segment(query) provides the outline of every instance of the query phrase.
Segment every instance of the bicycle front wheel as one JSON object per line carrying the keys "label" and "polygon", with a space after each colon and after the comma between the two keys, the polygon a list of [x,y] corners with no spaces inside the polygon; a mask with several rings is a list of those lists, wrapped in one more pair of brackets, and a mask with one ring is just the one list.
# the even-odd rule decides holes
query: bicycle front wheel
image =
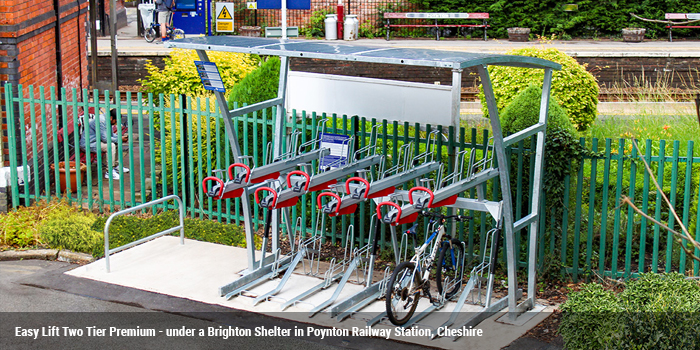
{"label": "bicycle front wheel", "polygon": [[144,37],[146,41],[150,43],[154,41],[157,36],[157,35],[156,31],[154,27],[149,27],[147,31],[144,33]]}
{"label": "bicycle front wheel", "polygon": [[386,292],[386,310],[389,320],[395,325],[403,325],[411,318],[417,306],[420,297],[419,278],[416,274],[416,268],[414,264],[409,262],[401,262],[395,269],[389,281]]}
{"label": "bicycle front wheel", "polygon": [[172,35],[172,39],[183,39],[185,38],[185,34],[183,30],[181,29],[174,29],[172,32],[171,37]]}
{"label": "bicycle front wheel", "polygon": [[438,259],[436,273],[436,281],[438,292],[442,294],[444,288],[445,298],[447,301],[454,296],[458,292],[462,285],[463,281],[463,263],[464,251],[461,242],[453,238],[451,246],[448,242],[444,242]]}

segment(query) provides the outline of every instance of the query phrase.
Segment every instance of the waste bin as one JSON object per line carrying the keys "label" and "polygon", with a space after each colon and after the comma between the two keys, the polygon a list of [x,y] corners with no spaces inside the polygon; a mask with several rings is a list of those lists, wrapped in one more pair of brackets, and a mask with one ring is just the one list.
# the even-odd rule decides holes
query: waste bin
{"label": "waste bin", "polygon": [[139,10],[144,28],[144,32],[148,30],[153,22],[154,22],[155,4],[151,3],[145,3],[137,5]]}
{"label": "waste bin", "polygon": [[324,20],[325,26],[325,39],[328,40],[336,40],[338,39],[337,30],[337,15],[335,14],[328,14],[327,16],[326,14],[326,19]]}
{"label": "waste bin", "polygon": [[345,18],[343,32],[344,40],[348,41],[357,39],[357,33],[359,26],[359,22],[356,15],[347,15]]}

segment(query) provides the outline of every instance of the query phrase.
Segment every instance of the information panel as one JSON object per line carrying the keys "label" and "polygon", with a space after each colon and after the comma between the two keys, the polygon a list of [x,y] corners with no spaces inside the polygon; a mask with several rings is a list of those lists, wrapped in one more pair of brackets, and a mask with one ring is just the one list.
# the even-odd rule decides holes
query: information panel
{"label": "information panel", "polygon": [[330,155],[320,158],[319,166],[321,169],[332,168],[336,168],[347,165],[348,159],[348,152],[350,137],[345,135],[333,134],[324,134],[326,133],[320,135],[320,148],[330,148]]}
{"label": "information panel", "polygon": [[215,63],[213,62],[194,61],[198,73],[205,89],[215,91],[222,92],[226,92],[221,76]]}

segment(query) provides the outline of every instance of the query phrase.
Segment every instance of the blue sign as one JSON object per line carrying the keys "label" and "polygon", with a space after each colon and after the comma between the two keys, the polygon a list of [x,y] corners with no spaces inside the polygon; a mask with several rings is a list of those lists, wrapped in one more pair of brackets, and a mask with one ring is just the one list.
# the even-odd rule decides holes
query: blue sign
{"label": "blue sign", "polygon": [[[310,10],[311,8],[310,0],[287,0],[287,9],[298,10]],[[281,0],[257,0],[257,9],[281,9]]]}
{"label": "blue sign", "polygon": [[198,73],[203,84],[205,89],[215,91],[222,92],[226,92],[221,76],[215,63],[213,62],[194,61]]}
{"label": "blue sign", "polygon": [[320,159],[319,165],[319,169],[336,168],[344,166],[348,163],[348,153],[350,137],[345,135],[331,134],[321,134],[320,139],[320,147],[330,149],[330,154]]}

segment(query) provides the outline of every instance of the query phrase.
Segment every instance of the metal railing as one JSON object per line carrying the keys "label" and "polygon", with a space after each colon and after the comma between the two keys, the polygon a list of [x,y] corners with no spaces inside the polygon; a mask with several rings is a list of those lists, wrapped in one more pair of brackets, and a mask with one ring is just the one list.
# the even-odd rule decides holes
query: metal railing
{"label": "metal railing", "polygon": [[[114,211],[172,195],[182,198],[185,214],[194,218],[210,219],[233,224],[243,224],[241,199],[212,200],[204,192],[200,183],[216,169],[226,169],[233,161],[220,116],[213,103],[205,99],[145,94],[115,93],[117,102],[125,95],[129,103],[111,103],[108,94],[90,101],[86,90],[81,100],[77,91],[59,91],[18,87],[18,95],[8,86],[5,91],[4,105],[8,127],[9,162],[12,207],[29,206],[38,201],[59,198],[91,210]],[[572,164],[570,174],[564,178],[562,191],[558,195],[544,194],[546,212],[540,217],[538,264],[546,269],[556,261],[574,280],[595,273],[616,278],[633,277],[644,271],[676,271],[700,276],[700,262],[695,261],[659,226],[618,202],[621,195],[636,199],[637,206],[656,220],[669,221],[669,227],[678,228],[640,163],[642,157],[648,162],[683,222],[695,237],[700,238],[698,202],[700,195],[700,160],[698,143],[660,140],[638,140],[642,154],[632,148],[630,140],[594,139],[580,141],[582,146],[597,154]],[[413,157],[424,151],[431,131],[439,130],[449,137],[437,142],[442,151],[435,158],[448,164],[450,173],[455,165],[448,158],[468,149],[475,149],[479,160],[488,148],[489,130],[445,127],[427,124],[411,124],[328,114],[326,130],[331,133],[355,136],[359,147],[368,146],[373,125],[381,125],[376,149],[387,158],[390,168],[401,158],[401,148],[410,142],[416,145],[410,152]],[[105,179],[100,171],[100,158],[86,162],[88,172],[77,172],[75,184],[67,183],[64,191],[60,187],[60,166],[48,166],[83,158],[91,159],[91,151],[79,148],[78,121],[87,119],[79,113],[91,108],[104,112],[112,108],[121,109],[118,123],[127,122],[128,140],[118,142],[127,150],[119,155],[119,163],[132,168],[130,173],[121,175],[121,180]],[[266,160],[264,146],[273,139],[272,128],[275,112],[263,111],[234,118],[242,152],[252,157],[251,164],[262,165]],[[525,142],[513,136],[514,143],[506,150],[511,162],[514,220],[521,220],[529,210],[531,153]],[[345,245],[347,227],[355,223],[355,238],[360,245],[367,242],[369,220],[375,203],[360,203],[358,213],[327,220],[323,239]],[[476,213],[463,212],[477,218],[472,222],[459,224],[457,231],[460,239],[466,242],[466,256],[474,261],[484,249],[485,236],[493,223]],[[300,131],[299,142],[307,142],[318,132],[317,114],[292,111],[286,129]],[[292,219],[301,218],[310,235],[319,212],[314,201],[316,195],[306,195],[291,209]],[[488,198],[496,198],[501,187],[489,180],[485,191]],[[254,225],[262,225],[263,210],[255,205],[251,210]],[[164,203],[151,206],[154,213],[175,208],[171,204]],[[379,235],[382,248],[388,246],[388,232],[383,228]],[[526,266],[527,256],[515,251],[521,266]],[[527,240],[516,234],[515,246],[526,245]],[[471,189],[466,195],[474,199],[477,190]]]}
{"label": "metal railing", "polygon": [[[106,271],[110,273],[110,254],[118,252],[162,236],[178,231],[180,231],[180,244],[184,246],[184,208],[182,200],[177,195],[171,195],[166,197],[130,208],[119,211],[110,215],[105,224],[104,235]],[[148,208],[161,203],[169,201],[173,198],[178,205],[179,213],[179,221],[180,225],[154,234],[149,236],[113,249],[109,249],[109,228],[112,221],[116,217],[136,211]]]}

